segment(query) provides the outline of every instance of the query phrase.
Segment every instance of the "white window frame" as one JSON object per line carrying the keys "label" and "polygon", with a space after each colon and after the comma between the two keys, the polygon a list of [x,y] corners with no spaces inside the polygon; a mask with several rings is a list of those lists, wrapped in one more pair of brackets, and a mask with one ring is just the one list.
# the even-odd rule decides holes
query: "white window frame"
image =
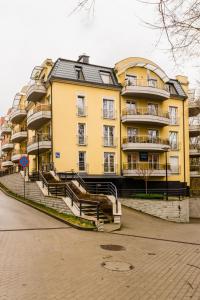
{"label": "white window frame", "polygon": [[[106,119],[115,119],[115,114],[116,116],[115,109],[115,100],[114,98],[106,97],[106,96],[102,98],[102,106],[103,118]],[[104,101],[112,101],[113,105],[113,110],[111,114],[109,110],[107,115],[105,112],[106,110],[107,112],[107,107],[104,112]]]}

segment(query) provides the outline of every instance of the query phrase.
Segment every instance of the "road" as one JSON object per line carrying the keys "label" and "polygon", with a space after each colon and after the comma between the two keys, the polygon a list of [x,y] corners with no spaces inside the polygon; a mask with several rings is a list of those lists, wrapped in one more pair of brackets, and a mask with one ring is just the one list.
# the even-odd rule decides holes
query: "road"
{"label": "road", "polygon": [[[165,228],[169,232],[179,224],[173,224],[124,209],[124,228],[119,232],[114,234],[78,231],[43,214],[0,193],[0,300],[63,300],[68,299],[79,300],[112,300],[121,299],[125,300],[146,299],[191,299],[200,300],[200,245],[155,240],[131,236],[137,233],[156,237],[162,231],[156,227]],[[126,271],[115,271],[104,268],[108,261],[115,269],[120,261],[126,268],[126,263],[132,264],[132,268]],[[110,244],[123,246],[122,251],[111,251],[102,249],[101,245],[108,245]],[[183,232],[180,237],[187,235],[187,224],[179,228],[179,232]],[[199,232],[199,224],[192,224],[193,229]],[[134,218],[138,219],[134,226]],[[152,232],[149,227],[150,222],[152,226]],[[142,224],[141,229],[136,229]]]}

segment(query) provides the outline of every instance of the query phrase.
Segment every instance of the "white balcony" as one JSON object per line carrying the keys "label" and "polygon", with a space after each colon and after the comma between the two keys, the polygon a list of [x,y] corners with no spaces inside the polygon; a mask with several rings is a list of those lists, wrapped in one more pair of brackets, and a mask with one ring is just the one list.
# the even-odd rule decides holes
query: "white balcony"
{"label": "white balcony", "polygon": [[1,165],[3,167],[9,167],[13,166],[13,162],[9,160],[5,161],[3,161]]}
{"label": "white balcony", "polygon": [[124,96],[141,97],[153,99],[165,100],[169,98],[170,98],[170,94],[167,88],[164,84],[158,84],[157,82],[153,83],[151,82],[153,81],[143,80],[136,80],[133,82],[126,81],[121,94]]}
{"label": "white balcony", "polygon": [[4,144],[3,144],[1,149],[3,150],[1,151],[7,152],[13,149],[14,148],[14,144],[9,142]]}
{"label": "white balcony", "polygon": [[169,140],[165,139],[166,140],[158,138],[153,138],[146,136],[135,136],[126,138],[123,139],[122,150],[126,151],[130,151],[134,150],[139,151],[150,151],[165,152],[165,151],[170,149]]}
{"label": "white balcony", "polygon": [[23,130],[25,131],[21,130],[23,131],[14,132],[11,137],[12,142],[17,143],[19,143],[27,139],[28,134],[27,131]]}
{"label": "white balcony", "polygon": [[200,124],[190,124],[189,127],[189,131],[190,137],[195,137],[200,135]]}
{"label": "white balcony", "polygon": [[27,101],[38,102],[45,96],[47,92],[46,88],[43,83],[38,82],[36,83],[35,83],[29,86],[29,88],[28,88],[26,93],[27,97]]}
{"label": "white balcony", "polygon": [[40,105],[38,106],[28,113],[27,126],[30,129],[35,130],[39,128],[45,124],[50,120],[51,120],[51,106],[49,105]]}
{"label": "white balcony", "polygon": [[2,126],[1,131],[1,136],[4,136],[6,134],[11,134],[12,132],[12,131],[11,127],[7,126]]}
{"label": "white balcony", "polygon": [[31,140],[29,140],[27,148],[27,153],[31,155],[37,155],[39,150],[39,153],[43,153],[51,149],[52,145],[51,138],[50,136],[46,134],[43,134],[39,136],[39,141],[37,137],[38,136],[34,136]]}
{"label": "white balcony", "polygon": [[27,113],[25,109],[18,109],[14,110],[11,114],[10,119],[11,122],[15,123],[19,123],[26,117]]}
{"label": "white balcony", "polygon": [[147,108],[140,108],[138,109],[132,109],[134,110],[127,109],[123,110],[122,115],[122,123],[131,123],[133,122],[137,124],[146,124],[162,126],[166,126],[170,124],[170,120],[169,115],[166,111],[166,113],[159,111],[154,111]]}

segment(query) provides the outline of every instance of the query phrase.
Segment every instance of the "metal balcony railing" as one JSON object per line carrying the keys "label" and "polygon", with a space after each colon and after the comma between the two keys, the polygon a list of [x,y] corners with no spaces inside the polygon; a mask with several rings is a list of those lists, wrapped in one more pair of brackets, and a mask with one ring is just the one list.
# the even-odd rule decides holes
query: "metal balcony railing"
{"label": "metal balcony railing", "polygon": [[113,137],[109,137],[105,136],[101,139],[103,139],[103,146],[106,147],[116,147],[117,145],[117,138]]}
{"label": "metal balcony railing", "polygon": [[87,107],[86,106],[82,107],[77,106],[77,116],[81,117],[85,117],[87,114]]}
{"label": "metal balcony railing", "polygon": [[86,146],[87,144],[88,137],[86,136],[81,135],[77,135],[77,144],[80,146]]}
{"label": "metal balcony railing", "polygon": [[29,138],[28,145],[29,146],[36,143],[40,142],[51,141],[51,136],[48,134],[46,134],[42,133],[44,134],[39,134],[39,136],[33,136],[30,140]]}
{"label": "metal balcony railing", "polygon": [[162,139],[158,137],[142,136],[129,136],[131,137],[127,137],[123,138],[123,144],[132,143],[148,143],[159,144],[163,144],[169,146],[170,146],[169,140],[167,139]]}
{"label": "metal balcony railing", "polygon": [[13,134],[20,133],[18,132],[23,132],[27,131],[27,127],[25,126],[21,126],[13,129]]}
{"label": "metal balcony railing", "polygon": [[135,86],[146,87],[155,88],[167,91],[168,93],[169,91],[169,89],[167,85],[160,83],[158,81],[150,79],[148,80],[142,80],[136,79],[133,81],[132,82],[129,78],[125,79],[124,87],[125,86]]}
{"label": "metal balcony railing", "polygon": [[104,163],[103,166],[103,173],[106,174],[106,173],[109,174],[115,174],[117,169],[117,164],[113,163]]}
{"label": "metal balcony railing", "polygon": [[34,114],[40,112],[52,111],[51,110],[51,105],[49,104],[40,104],[42,105],[38,105],[29,111],[27,116],[28,118]]}
{"label": "metal balcony railing", "polygon": [[[123,165],[123,169],[126,170],[158,170],[166,170],[166,164],[162,164],[155,162],[132,162],[128,163],[124,163]],[[171,167],[168,163],[167,168],[167,170],[171,170]]]}
{"label": "metal balcony railing", "polygon": [[115,110],[103,109],[102,112],[103,118],[106,119],[115,119],[116,117],[116,111]]}
{"label": "metal balcony railing", "polygon": [[130,115],[145,115],[149,116],[148,115],[160,117],[167,118],[169,119],[169,113],[167,112],[162,112],[164,111],[148,108],[141,108],[129,109],[125,108],[127,109],[123,109],[122,114],[123,116]]}
{"label": "metal balcony railing", "polygon": [[79,172],[83,172],[88,173],[88,164],[83,162],[79,162],[77,165],[78,169]]}

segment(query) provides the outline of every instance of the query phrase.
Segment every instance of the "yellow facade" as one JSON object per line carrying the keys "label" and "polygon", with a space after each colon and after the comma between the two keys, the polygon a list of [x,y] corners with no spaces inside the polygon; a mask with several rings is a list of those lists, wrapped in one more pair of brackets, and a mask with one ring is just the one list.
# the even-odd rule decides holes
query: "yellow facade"
{"label": "yellow facade", "polygon": [[[179,84],[187,95],[188,91],[188,82],[186,77],[180,75],[171,83],[164,71],[154,63],[142,58],[127,58],[116,64],[114,69],[110,69],[118,81],[117,85],[105,84],[98,84],[96,80],[90,82],[82,80],[66,79],[53,76],[52,73],[57,66],[47,59],[34,73],[32,85],[27,88],[19,105],[26,106],[27,117],[18,124],[14,124],[14,128],[27,127],[27,137],[28,143],[26,147],[26,140],[15,145],[15,150],[25,150],[29,156],[30,166],[28,171],[32,172],[38,169],[38,151],[39,153],[39,169],[46,165],[53,163],[57,172],[63,172],[72,170],[91,176],[112,176],[124,178],[140,179],[140,175],[135,169],[140,168],[145,157],[145,164],[156,166],[157,175],[150,174],[150,181],[165,181],[166,157],[169,165],[176,162],[176,170],[169,166],[168,181],[190,184],[189,163],[189,149],[188,106],[187,96],[181,96],[169,91],[169,85]],[[104,115],[104,100],[111,100],[113,112],[111,118]],[[78,106],[79,98],[84,99],[84,113],[79,115]],[[174,148],[170,146],[169,138],[175,135],[178,143]],[[172,122],[169,115],[172,111],[176,111],[176,122]],[[105,132],[112,138],[112,143],[105,143]],[[153,139],[154,146],[149,140],[149,134],[157,134]],[[84,142],[80,142],[80,130],[84,131]],[[84,169],[80,164],[80,156],[84,154]],[[67,61],[68,67],[72,69],[75,62]],[[154,109],[157,113],[149,113],[149,109]],[[112,166],[107,168],[108,161]],[[138,91],[135,91],[134,86],[138,87]],[[130,115],[130,119],[123,117]],[[129,112],[134,109],[134,114]],[[95,68],[102,68],[91,65]]]}

